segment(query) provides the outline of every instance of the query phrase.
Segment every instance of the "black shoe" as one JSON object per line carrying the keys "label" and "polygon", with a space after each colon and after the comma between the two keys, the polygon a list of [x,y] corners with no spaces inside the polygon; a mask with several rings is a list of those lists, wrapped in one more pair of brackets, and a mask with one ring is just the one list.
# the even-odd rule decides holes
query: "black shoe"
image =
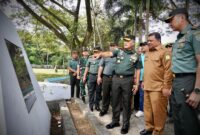
{"label": "black shoe", "polygon": [[94,108],[98,111],[102,111],[101,110],[99,106],[97,106]]}
{"label": "black shoe", "polygon": [[91,106],[89,107],[92,112],[93,112],[93,106]]}
{"label": "black shoe", "polygon": [[106,112],[108,111],[100,111],[99,116],[103,116],[108,113]]}
{"label": "black shoe", "polygon": [[85,98],[83,95],[82,99],[83,103],[86,103]]}
{"label": "black shoe", "polygon": [[145,129],[141,131],[140,134],[141,135],[152,135],[153,131],[149,131]]}
{"label": "black shoe", "polygon": [[119,127],[121,125],[119,123],[115,123],[111,122],[110,124],[106,125],[107,130],[108,129],[112,129],[116,127]]}
{"label": "black shoe", "polygon": [[129,129],[129,124],[124,124],[121,129],[121,134],[127,134]]}

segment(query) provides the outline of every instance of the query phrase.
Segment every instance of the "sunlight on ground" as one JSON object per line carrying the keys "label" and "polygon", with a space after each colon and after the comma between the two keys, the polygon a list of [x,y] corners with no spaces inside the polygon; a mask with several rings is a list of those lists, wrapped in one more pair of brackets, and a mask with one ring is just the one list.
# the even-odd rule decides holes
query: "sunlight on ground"
{"label": "sunlight on ground", "polygon": [[68,75],[68,70],[64,69],[58,69],[56,73],[55,70],[56,69],[37,69],[33,68],[33,71],[36,76],[37,80],[39,81],[43,81],[47,78],[58,77],[62,77]]}
{"label": "sunlight on ground", "polygon": [[68,74],[68,70],[64,69],[58,69],[56,73],[55,70],[56,69],[37,69],[33,68],[33,72],[37,74],[51,74],[64,75]]}

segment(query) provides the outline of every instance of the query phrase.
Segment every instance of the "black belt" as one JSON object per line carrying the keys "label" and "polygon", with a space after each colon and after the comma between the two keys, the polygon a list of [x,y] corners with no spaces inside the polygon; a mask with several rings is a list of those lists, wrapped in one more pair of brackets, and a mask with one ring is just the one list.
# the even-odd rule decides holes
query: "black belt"
{"label": "black belt", "polygon": [[111,75],[107,75],[103,74],[103,76],[110,78],[114,77]]}
{"label": "black belt", "polygon": [[92,75],[97,76],[97,74],[91,73],[88,74]]}
{"label": "black belt", "polygon": [[116,74],[115,76],[121,78],[133,77],[133,75],[120,75]]}
{"label": "black belt", "polygon": [[182,77],[192,75],[196,75],[196,73],[174,73],[175,77]]}

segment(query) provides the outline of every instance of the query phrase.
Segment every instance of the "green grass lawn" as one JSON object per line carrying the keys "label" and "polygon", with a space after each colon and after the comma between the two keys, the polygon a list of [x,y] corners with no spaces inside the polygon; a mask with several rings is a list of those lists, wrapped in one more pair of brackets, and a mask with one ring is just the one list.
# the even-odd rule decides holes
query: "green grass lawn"
{"label": "green grass lawn", "polygon": [[47,78],[58,77],[62,77],[68,75],[68,70],[64,69],[58,69],[58,70],[56,73],[54,69],[37,69],[33,68],[33,71],[36,76],[38,82],[39,81],[44,81],[46,77]]}

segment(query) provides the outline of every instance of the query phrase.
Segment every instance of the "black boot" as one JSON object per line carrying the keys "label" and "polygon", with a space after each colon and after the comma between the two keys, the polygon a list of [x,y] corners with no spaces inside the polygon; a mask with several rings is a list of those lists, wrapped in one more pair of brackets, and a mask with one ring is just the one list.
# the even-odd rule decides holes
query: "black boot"
{"label": "black boot", "polygon": [[116,127],[119,127],[121,125],[117,122],[118,123],[111,122],[110,124],[106,125],[107,130],[108,129],[112,129]]}
{"label": "black boot", "polygon": [[93,112],[93,106],[91,106],[89,107],[92,112]]}
{"label": "black boot", "polygon": [[106,112],[108,111],[103,111],[105,110],[101,111],[100,110],[99,116],[103,116],[108,113]]}
{"label": "black boot", "polygon": [[99,106],[95,106],[95,108],[97,111],[101,111],[100,107]]}
{"label": "black boot", "polygon": [[85,98],[83,95],[82,98],[83,103],[86,103]]}
{"label": "black boot", "polygon": [[129,124],[123,124],[122,128],[121,129],[121,134],[127,134],[129,129]]}

